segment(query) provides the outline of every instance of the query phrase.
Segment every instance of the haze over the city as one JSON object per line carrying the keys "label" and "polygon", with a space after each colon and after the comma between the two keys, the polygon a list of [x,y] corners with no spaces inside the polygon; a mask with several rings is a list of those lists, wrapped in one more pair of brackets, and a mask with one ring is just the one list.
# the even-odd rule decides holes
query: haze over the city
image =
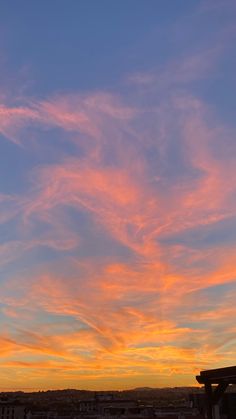
{"label": "haze over the city", "polygon": [[235,79],[236,3],[232,0],[124,0],[18,1],[11,0],[0,3],[0,282],[0,389],[54,389],[59,388],[114,389],[198,385],[194,376],[202,370],[235,364],[236,354],[236,283],[236,98]]}

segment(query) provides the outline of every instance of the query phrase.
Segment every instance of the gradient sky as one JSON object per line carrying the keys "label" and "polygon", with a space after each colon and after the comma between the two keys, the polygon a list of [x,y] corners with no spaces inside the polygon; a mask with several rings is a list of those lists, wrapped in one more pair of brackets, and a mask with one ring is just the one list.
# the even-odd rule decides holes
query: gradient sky
{"label": "gradient sky", "polygon": [[124,0],[18,1],[8,0],[0,4],[0,248],[0,375],[1,389],[38,389],[61,388],[114,389],[148,386],[196,385],[195,376],[201,369],[232,365],[236,360],[236,134],[236,51],[236,2],[226,0]]}

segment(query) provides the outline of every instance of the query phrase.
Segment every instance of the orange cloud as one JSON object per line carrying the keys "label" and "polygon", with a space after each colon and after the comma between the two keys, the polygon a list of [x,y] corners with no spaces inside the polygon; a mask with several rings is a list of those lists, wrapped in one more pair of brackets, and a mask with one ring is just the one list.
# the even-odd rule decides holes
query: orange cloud
{"label": "orange cloud", "polygon": [[[222,221],[234,219],[236,213],[234,148],[227,128],[218,123],[205,104],[190,95],[176,91],[148,104],[145,91],[143,100],[103,93],[80,95],[59,95],[40,101],[27,101],[27,106],[9,108],[2,105],[0,112],[0,131],[13,142],[26,145],[26,139],[21,136],[27,128],[43,128],[50,143],[50,131],[56,128],[59,153],[51,160],[46,158],[29,173],[30,186],[20,196],[0,195],[0,222],[2,227],[11,223],[12,238],[0,244],[1,268],[5,269],[0,297],[4,326],[9,331],[2,339],[3,364],[6,370],[19,370],[28,379],[40,383],[55,370],[56,380],[51,382],[54,387],[60,380],[68,384],[79,378],[87,383],[97,379],[97,387],[108,378],[127,378],[129,383],[135,383],[138,376],[184,377],[189,374],[193,376],[198,369],[232,360],[234,327],[231,319],[235,317],[234,302],[228,295],[226,308],[220,299],[211,307],[208,296],[198,301],[199,293],[218,285],[226,286],[235,282],[235,244],[220,241],[211,243],[205,240],[210,228],[215,229]],[[196,56],[177,66],[174,83],[196,78],[195,65],[205,71],[202,57]],[[136,76],[136,82],[150,85],[154,80]],[[60,136],[72,147],[73,152],[60,144]],[[204,231],[199,247],[196,243],[198,231]],[[216,327],[225,326],[224,337]],[[109,253],[110,247],[115,249],[113,254]],[[27,147],[33,147],[29,140]]]}

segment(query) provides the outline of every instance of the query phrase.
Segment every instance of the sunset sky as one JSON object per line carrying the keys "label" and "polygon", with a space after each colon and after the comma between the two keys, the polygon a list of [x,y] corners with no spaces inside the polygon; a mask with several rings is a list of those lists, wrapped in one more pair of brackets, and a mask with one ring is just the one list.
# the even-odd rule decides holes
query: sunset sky
{"label": "sunset sky", "polygon": [[202,369],[232,365],[236,363],[236,53],[236,2],[232,0],[61,0],[21,1],[7,0],[0,3],[0,282],[0,390],[73,388],[88,389],[118,389],[148,386],[154,387],[196,385],[195,375]]}

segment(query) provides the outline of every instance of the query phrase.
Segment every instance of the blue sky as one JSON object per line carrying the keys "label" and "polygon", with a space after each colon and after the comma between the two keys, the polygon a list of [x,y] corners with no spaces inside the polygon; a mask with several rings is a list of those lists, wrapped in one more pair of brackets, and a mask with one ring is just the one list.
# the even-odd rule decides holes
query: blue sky
{"label": "blue sky", "polygon": [[22,5],[12,1],[0,4],[0,89],[0,256],[1,290],[0,304],[1,378],[2,388],[71,388],[110,389],[143,386],[193,385],[200,369],[235,364],[235,217],[236,213],[235,126],[235,5],[233,1],[106,1],[26,1]]}

